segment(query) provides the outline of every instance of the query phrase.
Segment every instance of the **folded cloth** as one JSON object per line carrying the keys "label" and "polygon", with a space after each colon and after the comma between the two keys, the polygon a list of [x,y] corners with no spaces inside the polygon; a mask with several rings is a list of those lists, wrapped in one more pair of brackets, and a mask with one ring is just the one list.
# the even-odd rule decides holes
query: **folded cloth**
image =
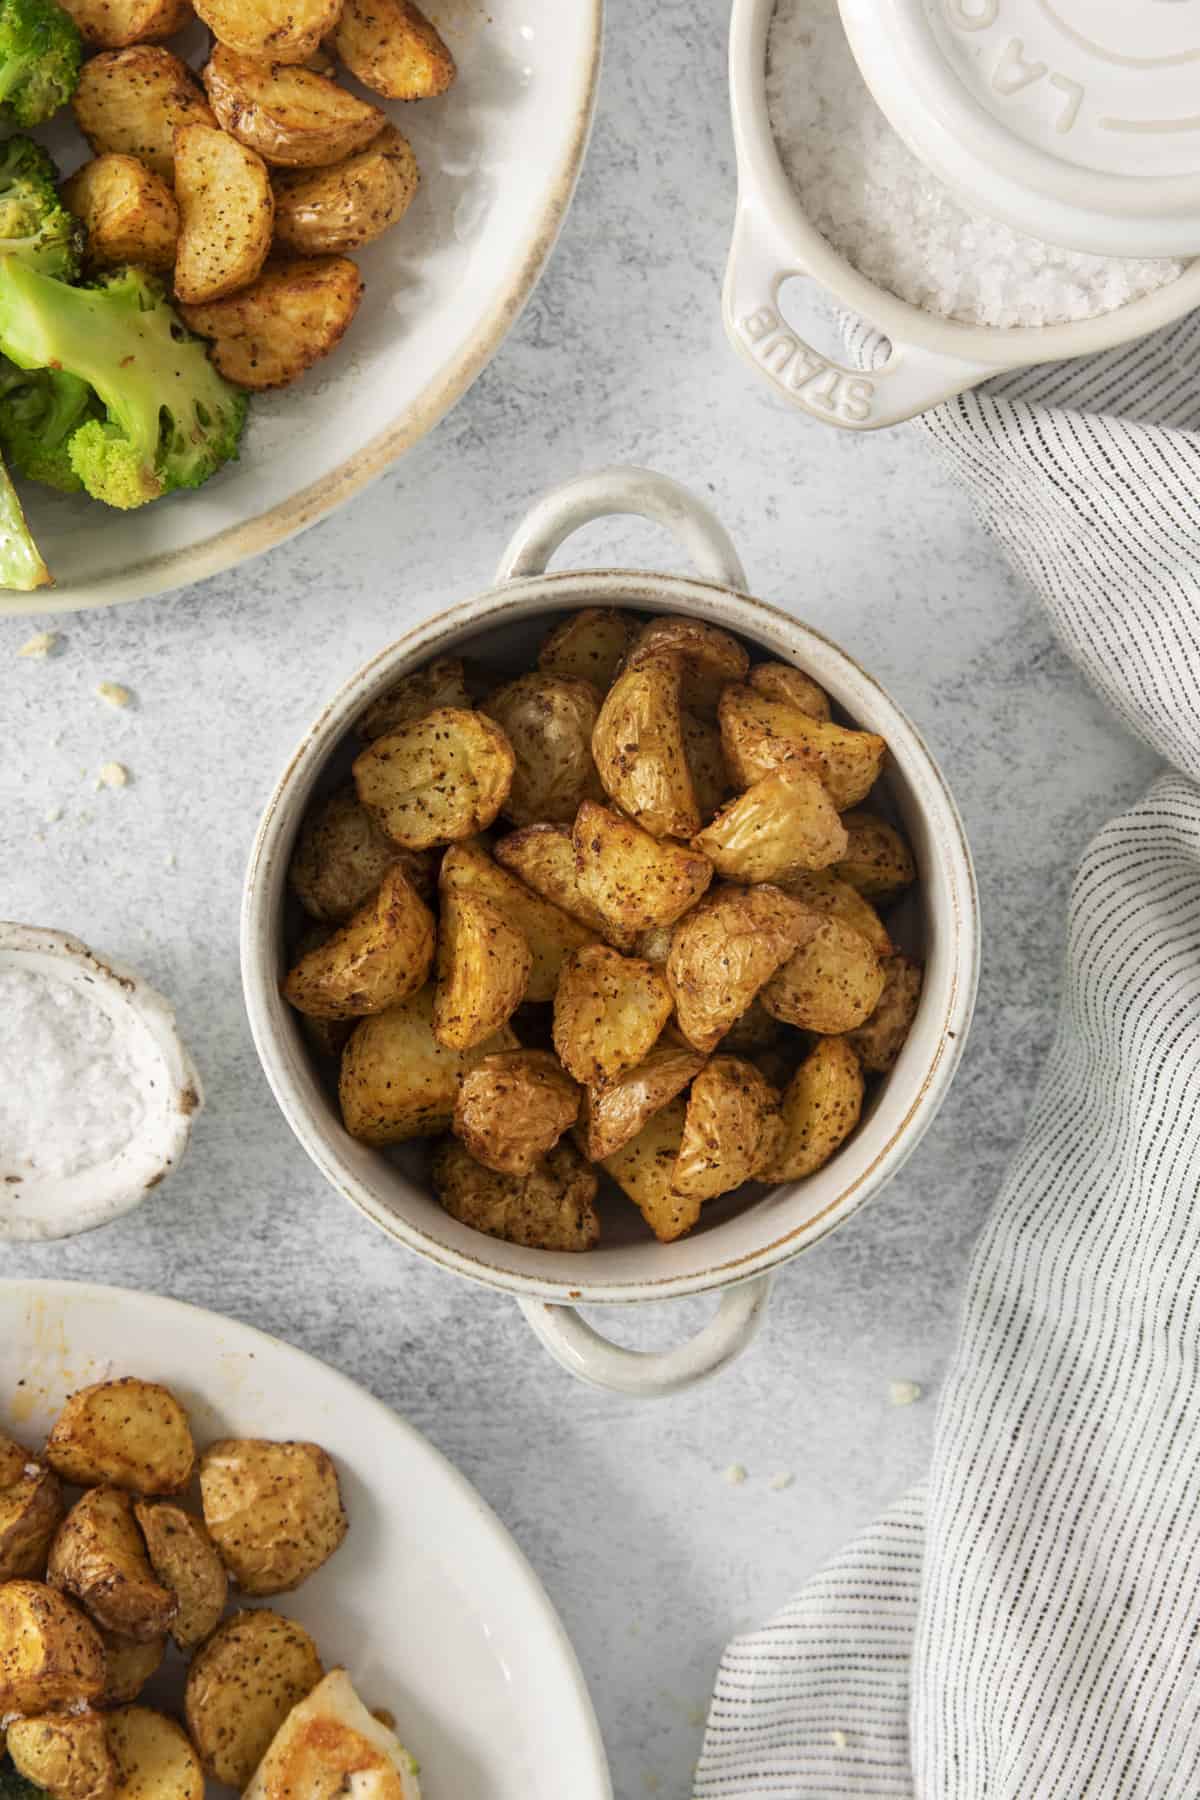
{"label": "folded cloth", "polygon": [[1200,321],[1193,317],[1145,342],[1084,362],[1024,371],[938,408],[920,423],[970,491],[986,526],[1039,592],[1070,653],[1123,719],[1171,765],[1139,803],[1107,825],[1088,849],[1072,890],[1062,1015],[1027,1130],[972,1262],[961,1336],[939,1410],[931,1477],[846,1550],[765,1627],[730,1644],[721,1665],[695,1786],[695,1800],[919,1795],[924,1800],[1196,1800],[1200,1787],[1200,455]]}

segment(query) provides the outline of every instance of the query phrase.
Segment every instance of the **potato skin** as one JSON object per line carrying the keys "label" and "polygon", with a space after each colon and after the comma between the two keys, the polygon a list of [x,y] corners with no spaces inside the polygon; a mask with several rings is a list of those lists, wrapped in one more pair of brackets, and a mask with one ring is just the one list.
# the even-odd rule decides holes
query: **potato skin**
{"label": "potato skin", "polygon": [[227,380],[252,392],[288,386],[336,349],[359,308],[364,285],[357,267],[348,257],[306,257],[267,264],[259,278],[224,299],[179,308],[186,323],[196,334],[211,340],[210,358]]}
{"label": "potato skin", "polygon": [[[12,1446],[21,1459],[16,1478],[0,1486],[0,1582],[23,1577],[39,1578],[44,1572],[51,1541],[65,1513],[65,1505],[60,1484],[53,1471],[44,1467],[17,1445]],[[11,1458],[5,1458],[4,1472],[12,1468]]]}
{"label": "potato skin", "polygon": [[787,764],[759,780],[718,813],[710,825],[692,840],[692,848],[706,856],[723,878],[748,884],[777,880],[798,867],[823,869],[846,853],[847,833],[827,792],[819,780],[798,765]]}
{"label": "potato skin", "polygon": [[837,862],[836,873],[866,898],[875,901],[891,899],[914,882],[916,872],[911,850],[895,827],[880,817],[866,810],[852,810],[844,815],[843,822],[848,835],[847,851]]}
{"label": "potato skin", "polygon": [[398,862],[416,893],[423,899],[431,898],[437,882],[431,853],[403,851],[389,841],[359,800],[352,783],[346,783],[315,804],[305,817],[289,867],[289,884],[309,916],[323,923],[344,923],[373,896],[388,869]]}
{"label": "potato skin", "polygon": [[884,988],[875,1010],[863,1024],[847,1033],[846,1038],[857,1054],[864,1069],[873,1073],[887,1074],[894,1067],[910,1031],[919,1005],[923,980],[923,970],[920,964],[903,954],[897,954],[883,960]]}
{"label": "potato skin", "polygon": [[640,1132],[652,1116],[673,1101],[705,1066],[705,1056],[685,1047],[660,1043],[639,1063],[609,1081],[590,1085],[585,1091],[578,1140],[589,1161],[602,1162],[613,1155]]}
{"label": "potato skin", "polygon": [[220,126],[272,166],[311,167],[334,162],[364,148],[388,123],[380,109],[354,96],[332,79],[310,68],[245,56],[217,43],[202,73],[203,84]]}
{"label": "potato skin", "polygon": [[437,659],[423,668],[401,678],[371,704],[357,722],[357,733],[367,744],[387,735],[443,706],[466,711],[471,710],[471,700],[466,685],[463,661],[457,658]]}
{"label": "potato skin", "polygon": [[89,1488],[67,1515],[51,1546],[47,1574],[48,1583],[75,1598],[102,1629],[140,1642],[160,1639],[172,1624],[177,1610],[176,1598],[155,1579],[134,1514],[134,1503],[129,1494],[115,1487]]}
{"label": "potato skin", "polygon": [[435,27],[410,0],[344,0],[334,35],[334,46],[341,61],[366,86],[392,99],[409,100],[433,97],[446,91],[456,78],[454,59]]}
{"label": "potato skin", "polygon": [[465,1075],[454,1112],[453,1131],[476,1161],[495,1172],[526,1176],[578,1119],[583,1092],[566,1073],[552,1054],[544,1051],[525,1049],[488,1055]]}
{"label": "potato skin", "polygon": [[65,1482],[80,1486],[109,1485],[142,1495],[174,1494],[188,1487],[195,1467],[195,1448],[186,1412],[168,1388],[133,1376],[86,1386],[70,1396],[49,1434],[44,1453],[45,1460]]}
{"label": "potato skin", "polygon": [[541,823],[523,827],[494,843],[493,851],[496,861],[546,900],[563,910],[594,934],[616,941],[607,922],[597,906],[583,893],[578,878],[572,829],[564,824]]}
{"label": "potato skin", "polygon": [[569,1074],[584,1084],[613,1078],[642,1060],[656,1042],[672,1010],[671,996],[664,975],[649,962],[623,956],[605,945],[590,945],[573,954],[563,966],[554,1003],[553,1041],[560,1060]]}
{"label": "potato skin", "polygon": [[444,894],[440,913],[432,1025],[438,1042],[454,1050],[467,1051],[493,1037],[507,1022],[527,991],[532,965],[532,954],[523,933],[496,907],[479,895],[451,889]]}
{"label": "potato skin", "polygon": [[180,210],[174,281],[178,300],[193,305],[218,301],[256,281],[271,247],[275,203],[265,163],[255,152],[225,132],[198,123],[178,125],[175,134],[175,196]]}
{"label": "potato skin", "polygon": [[660,658],[623,671],[605,697],[592,738],[593,758],[605,791],[618,807],[655,837],[692,838],[702,823],[687,754],[681,709],[682,662],[677,658]]}
{"label": "potato skin", "polygon": [[323,39],[328,35],[338,18],[338,0],[201,0],[195,10],[219,42],[242,56],[285,64],[301,64],[318,51]]}
{"label": "potato skin", "polygon": [[432,1030],[433,989],[430,985],[399,1005],[359,1023],[343,1052],[339,1084],[339,1099],[345,1128],[355,1138],[379,1147],[449,1130],[463,1075],[485,1054],[519,1047],[514,1033],[506,1025],[494,1038],[465,1053],[440,1045]]}
{"label": "potato skin", "polygon": [[686,1100],[680,1095],[652,1115],[640,1131],[602,1164],[640,1211],[658,1240],[666,1244],[677,1240],[692,1229],[700,1217],[702,1202],[698,1197],[679,1194],[674,1185],[674,1174],[686,1117]]}
{"label": "potato skin", "polygon": [[161,1665],[166,1651],[166,1637],[141,1643],[99,1629],[105,1657],[105,1682],[96,1704],[102,1707],[125,1705],[135,1700]]}
{"label": "potato skin", "polygon": [[314,1642],[301,1625],[266,1608],[239,1611],[226,1620],[198,1651],[188,1670],[184,1706],[188,1729],[205,1771],[217,1781],[244,1790],[288,1712],[317,1686],[324,1673]]}
{"label": "potato skin", "polygon": [[842,878],[835,867],[818,871],[793,871],[780,878],[776,885],[812,911],[830,915],[863,934],[879,956],[888,957],[894,948],[885,924],[873,906]]}
{"label": "potato skin", "polygon": [[663,656],[680,658],[683,671],[681,705],[702,719],[716,719],[719,696],[726,684],[744,681],[749,665],[748,653],[736,639],[720,628],[702,621],[677,615],[660,615],[647,622],[636,636],[626,658],[626,667],[635,668]]}
{"label": "potato skin", "polygon": [[334,1464],[328,1454],[315,1443],[226,1438],[211,1445],[200,1460],[200,1481],[205,1523],[222,1560],[246,1595],[269,1596],[294,1590],[329,1559],[344,1539],[348,1524]]}
{"label": "potato skin", "polygon": [[500,726],[476,712],[441,707],[375,741],[356,758],[352,771],[359,796],[391,839],[405,848],[422,849],[461,841],[492,825],[508,797],[516,768],[514,752]]}
{"label": "potato skin", "polygon": [[719,731],[714,724],[691,713],[685,708],[680,712],[684,749],[698,810],[702,823],[711,819],[731,793],[732,787]]}
{"label": "potato skin", "polygon": [[602,797],[602,789],[592,756],[591,741],[602,702],[601,693],[589,683],[535,672],[506,683],[485,701],[480,710],[500,726],[512,747],[516,761],[512,784],[502,810],[518,826],[547,822],[570,823],[582,800]]}
{"label": "potato skin", "polygon": [[176,1609],[170,1632],[180,1650],[187,1651],[202,1642],[216,1628],[224,1611],[228,1584],[225,1568],[203,1521],[170,1501],[137,1502],[134,1513],[145,1540],[148,1558],[159,1582],[176,1598]]}
{"label": "potato skin", "polygon": [[587,608],[565,616],[548,634],[538,655],[538,667],[545,673],[587,681],[604,693],[611,687],[638,626],[637,616],[617,609]]}
{"label": "potato skin", "polygon": [[62,186],[63,203],[82,221],[86,232],[86,259],[90,269],[118,267],[132,262],[158,271],[169,271],[174,265],[179,228],[179,213],[175,197],[165,180],[135,157],[111,152],[88,161]]}
{"label": "potato skin", "polygon": [[782,1097],[783,1134],[772,1156],[759,1171],[762,1180],[779,1183],[803,1179],[821,1169],[859,1123],[864,1093],[864,1082],[859,1060],[850,1044],[841,1036],[821,1039],[793,1076]]}
{"label": "potato skin", "polygon": [[98,1697],[104,1686],[105,1668],[103,1645],[95,1627],[67,1597],[44,1583],[21,1579],[0,1585],[0,1714],[34,1714]]}
{"label": "potato skin", "polygon": [[659,839],[607,807],[585,800],[578,810],[572,835],[577,880],[581,891],[605,921],[607,935],[622,948],[633,949],[641,935],[655,926],[671,926],[699,900],[713,879],[712,863],[696,850]]}
{"label": "potato skin", "polygon": [[433,1159],[433,1182],[439,1202],[450,1216],[484,1234],[523,1246],[574,1253],[588,1251],[600,1240],[600,1223],[593,1204],[599,1179],[567,1141],[559,1143],[525,1176],[494,1172],[476,1161],[456,1138],[450,1137],[439,1145]]}
{"label": "potato skin", "polygon": [[[347,253],[376,240],[403,218],[418,191],[420,177],[416,156],[407,140],[390,125],[378,133],[364,148],[322,168],[285,171],[275,176],[275,244],[302,255]],[[465,697],[450,704],[469,704]]]}
{"label": "potato skin", "polygon": [[112,1800],[116,1786],[115,1764],[109,1746],[105,1719],[101,1714],[89,1711],[59,1711],[14,1721],[9,1725],[5,1747],[18,1773],[48,1793],[52,1800]]}
{"label": "potato skin", "polygon": [[190,0],[64,0],[65,8],[74,20],[86,45],[97,50],[119,48],[171,37],[186,27],[194,15]]}
{"label": "potato skin", "polygon": [[217,122],[200,85],[188,65],[162,46],[137,44],[129,48],[102,53],[85,61],[71,106],[80,129],[94,154],[119,153],[136,157],[171,185],[174,179],[174,147],[176,127],[190,122],[215,127]]}
{"label": "potato skin", "polygon": [[184,1731],[172,1720],[150,1708],[130,1704],[107,1715],[107,1735],[116,1770],[115,1800],[204,1800],[204,1781],[200,1762]]}
{"label": "potato skin", "polygon": [[790,706],[814,719],[828,720],[832,717],[829,697],[814,680],[802,671],[786,664],[766,661],[751,668],[746,678],[748,684],[765,697]]}
{"label": "potato skin", "polygon": [[867,795],[881,771],[886,745],[881,737],[812,718],[791,705],[768,698],[748,685],[729,685],[721,694],[718,713],[726,760],[735,783],[744,790],[786,763],[798,761],[822,782],[839,812],[856,805]]}
{"label": "potato skin", "polygon": [[424,984],[434,960],[435,922],[432,913],[416,893],[399,865],[393,865],[385,874],[374,897],[328,939],[302,957],[285,978],[284,995],[297,1010],[317,1018],[337,1021],[375,1014],[405,999]]}
{"label": "potato skin", "polygon": [[863,1024],[877,1007],[884,988],[884,967],[863,935],[838,920],[828,916],[762,988],[762,1001],[768,1011],[790,1025],[824,1034],[840,1034]]}
{"label": "potato skin", "polygon": [[754,1065],[733,1056],[714,1056],[692,1082],[673,1181],[676,1192],[705,1201],[736,1189],[754,1176],[769,1151],[777,1148],[776,1127],[779,1111],[779,1096]]}
{"label": "potato skin", "polygon": [[470,844],[452,846],[443,857],[438,884],[443,897],[452,889],[477,893],[497,907],[524,936],[532,953],[532,967],[524,1001],[544,1003],[554,999],[564,961],[569,954],[594,940],[595,934],[561,907],[540,896],[491,859],[484,850]]}
{"label": "potato skin", "polygon": [[675,927],[665,971],[681,1031],[689,1043],[702,1052],[710,1052],[745,1011],[776,970],[816,928],[815,916],[779,889],[767,883],[748,888],[722,884],[712,889]]}

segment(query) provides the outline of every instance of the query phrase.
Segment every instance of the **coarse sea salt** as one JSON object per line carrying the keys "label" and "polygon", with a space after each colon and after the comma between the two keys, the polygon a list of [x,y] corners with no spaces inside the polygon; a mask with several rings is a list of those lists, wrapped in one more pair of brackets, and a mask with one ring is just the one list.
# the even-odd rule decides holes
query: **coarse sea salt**
{"label": "coarse sea salt", "polygon": [[1106,314],[1177,279],[1184,265],[1177,261],[1101,257],[1055,247],[966,209],[908,149],[880,111],[862,78],[840,21],[837,0],[779,0],[770,28],[766,88],[769,116],[783,165],[811,223],[860,273],[903,300],[944,317],[990,327],[1034,327],[1072,322]]}

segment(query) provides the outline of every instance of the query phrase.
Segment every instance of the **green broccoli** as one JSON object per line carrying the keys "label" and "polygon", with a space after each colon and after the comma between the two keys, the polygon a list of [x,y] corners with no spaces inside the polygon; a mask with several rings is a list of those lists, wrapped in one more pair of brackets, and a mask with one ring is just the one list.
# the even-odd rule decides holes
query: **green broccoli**
{"label": "green broccoli", "polygon": [[0,351],[22,370],[49,370],[74,376],[93,390],[105,415],[86,418],[67,438],[68,463],[88,493],[114,507],[134,508],[179,488],[197,488],[236,454],[247,411],[246,395],[226,382],[210,361],[204,344],[184,329],[155,278],[134,267],[116,271],[89,287],[72,287],[36,273],[15,256],[0,256]]}
{"label": "green broccoli", "polygon": [[[0,462],[0,588],[28,592],[51,582],[51,577],[30,532],[18,497],[6,469]],[[16,1800],[15,1796],[10,1797],[3,1786],[4,1765],[0,1762],[0,1800]]]}
{"label": "green broccoli", "polygon": [[0,254],[14,254],[41,273],[71,282],[79,276],[85,232],[81,222],[61,203],[57,189],[57,172],[47,152],[27,137],[15,136],[0,144]]}
{"label": "green broccoli", "polygon": [[81,37],[73,18],[54,0],[0,0],[0,115],[25,127],[49,120],[72,96],[78,83],[82,57]]}
{"label": "green broccoli", "polygon": [[69,445],[73,433],[86,421],[104,419],[104,410],[88,383],[64,371],[22,369],[0,357],[0,445],[13,469],[20,475],[63,492],[82,492],[83,483],[70,462]]}

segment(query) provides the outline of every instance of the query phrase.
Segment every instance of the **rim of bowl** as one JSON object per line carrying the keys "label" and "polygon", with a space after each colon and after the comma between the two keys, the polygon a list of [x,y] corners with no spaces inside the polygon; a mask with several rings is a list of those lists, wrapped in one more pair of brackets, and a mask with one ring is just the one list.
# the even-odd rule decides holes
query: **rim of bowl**
{"label": "rim of bowl", "polygon": [[[950,1086],[966,1043],[975,1000],[980,956],[979,900],[969,845],[950,787],[919,732],[876,679],[827,636],[766,601],[703,579],[624,569],[554,572],[510,581],[462,601],[414,627],[368,661],[339,689],[295,749],[265,806],[250,855],[243,894],[240,950],[245,1003],[256,1051],[277,1103],[302,1147],[330,1184],[388,1236],[445,1269],[503,1292],[564,1303],[613,1304],[699,1294],[745,1280],[800,1253],[845,1222],[901,1168],[932,1122]],[[768,653],[788,653],[832,691],[851,717],[869,719],[886,738],[935,844],[924,892],[940,894],[937,929],[951,933],[946,990],[929,1057],[914,1076],[902,1116],[863,1162],[864,1135],[858,1133],[825,1167],[846,1169],[836,1194],[815,1216],[788,1223],[786,1209],[807,1184],[782,1184],[771,1191],[771,1203],[786,1214],[769,1225],[764,1211],[760,1241],[739,1255],[718,1254],[701,1270],[617,1279],[587,1272],[588,1256],[573,1257],[570,1280],[538,1274],[537,1262],[548,1255],[456,1228],[478,1248],[475,1253],[431,1234],[378,1199],[348,1166],[337,1140],[346,1138],[280,993],[277,954],[288,863],[300,821],[330,757],[373,698],[388,684],[436,655],[449,653],[483,632],[587,604],[699,615],[740,634]],[[745,1224],[766,1197],[728,1223]]]}

